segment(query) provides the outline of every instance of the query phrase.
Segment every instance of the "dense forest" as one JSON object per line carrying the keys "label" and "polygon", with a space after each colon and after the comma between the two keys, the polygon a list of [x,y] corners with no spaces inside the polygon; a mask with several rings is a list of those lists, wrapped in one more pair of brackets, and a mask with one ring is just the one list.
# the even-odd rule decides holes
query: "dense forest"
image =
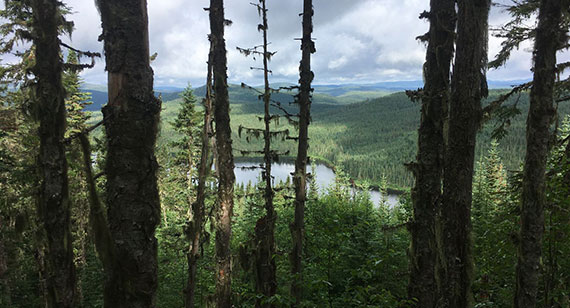
{"label": "dense forest", "polygon": [[[268,0],[244,3],[258,13],[257,45],[236,49],[252,62],[251,72],[262,76],[263,86],[229,84],[227,49],[225,28],[233,24],[226,16],[223,0],[211,0],[204,13],[209,17],[209,52],[204,64],[205,85],[181,90],[156,88],[152,66],[157,54],[150,55],[147,0],[96,0],[102,28],[103,53],[81,50],[62,41],[62,37],[73,33],[72,8],[57,0],[5,0],[1,15],[0,55],[14,60],[0,62],[0,307],[376,307],[473,308],[477,307],[570,308],[570,131],[570,64],[559,59],[570,47],[570,6],[567,0],[522,0],[503,5],[511,19],[497,30],[488,27],[491,0],[430,0],[430,11],[415,12],[430,25],[428,32],[416,38],[426,47],[423,82],[382,82],[365,85],[314,85],[313,59],[319,58],[318,42],[313,37],[313,17],[319,13],[311,0],[304,0],[297,22],[300,46],[298,83],[272,83],[272,59],[281,55],[272,49]],[[533,45],[532,79],[507,87],[497,87],[487,80],[487,69],[505,66],[514,50],[526,42]],[[255,162],[250,168],[260,172],[257,184],[235,184],[234,163],[244,158]],[[81,73],[98,65],[96,59],[104,60],[108,85],[84,84]],[[334,182],[327,189],[316,185],[313,164],[324,163],[337,173]],[[286,182],[275,181],[271,164],[283,160],[294,161],[295,168]],[[499,54],[488,54],[488,39],[491,33],[503,39]],[[367,188],[379,189],[383,196],[378,204],[371,203]],[[387,193],[398,193],[399,204],[389,204]]]}

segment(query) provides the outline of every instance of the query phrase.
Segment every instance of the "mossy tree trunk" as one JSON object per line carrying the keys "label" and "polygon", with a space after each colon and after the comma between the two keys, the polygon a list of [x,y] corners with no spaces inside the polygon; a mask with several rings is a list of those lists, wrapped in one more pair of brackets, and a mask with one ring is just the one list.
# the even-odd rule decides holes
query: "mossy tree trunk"
{"label": "mossy tree trunk", "polygon": [[[262,178],[265,183],[264,197],[265,203],[265,215],[258,220],[255,227],[255,241],[256,245],[255,260],[256,289],[258,293],[263,295],[265,299],[270,298],[275,295],[277,288],[275,254],[275,224],[277,216],[274,206],[274,192],[272,186],[272,175],[271,171],[274,154],[271,148],[271,136],[270,123],[272,119],[270,112],[271,89],[269,83],[269,71],[268,64],[271,54],[268,50],[268,42],[267,33],[268,29],[266,0],[259,0],[260,13],[262,18],[262,23],[258,28],[263,34],[263,56],[264,90],[263,96],[264,110],[264,130],[263,134],[264,140],[264,169],[262,173]],[[256,307],[274,307],[274,304],[264,303],[263,299],[256,299]]]}
{"label": "mossy tree trunk", "polygon": [[413,165],[413,170],[416,180],[412,193],[412,197],[414,213],[413,222],[408,226],[411,234],[410,263],[410,279],[408,287],[409,298],[417,300],[417,307],[430,308],[436,307],[439,291],[436,266],[438,253],[436,236],[437,224],[436,218],[440,207],[443,171],[444,139],[444,113],[448,106],[450,97],[450,68],[454,50],[455,25],[456,21],[455,0],[431,0],[431,11],[422,13],[421,17],[426,17],[430,23],[430,30],[425,36],[428,46],[424,67],[425,83],[423,91],[420,127],[418,131],[418,144],[417,163]]}
{"label": "mossy tree trunk", "polygon": [[45,230],[45,236],[47,240],[46,271],[47,301],[49,307],[75,307],[76,289],[76,274],[74,266],[72,240],[70,225],[70,210],[67,172],[68,168],[65,153],[65,147],[63,142],[66,125],[65,92],[62,81],[63,66],[60,51],[59,28],[63,19],[60,13],[60,3],[55,0],[35,0],[30,2],[33,12],[33,41],[35,48],[35,58],[36,62],[33,71],[37,81],[34,94],[38,105],[38,112],[40,124],[39,133],[40,138],[39,167],[41,174],[41,185],[38,204],[41,221]]}
{"label": "mossy tree trunk", "polygon": [[231,308],[231,251],[230,242],[232,233],[231,222],[234,200],[234,185],[235,181],[229,109],[229,99],[227,79],[227,61],[224,34],[224,27],[226,23],[224,16],[223,0],[210,0],[210,13],[211,41],[213,45],[213,68],[214,90],[214,112],[218,177],[219,184],[218,189],[218,196],[216,204],[215,243],[217,269],[216,276],[216,307],[223,308]]}
{"label": "mossy tree trunk", "polygon": [[545,182],[545,172],[551,134],[550,129],[556,110],[553,105],[553,92],[556,70],[556,53],[559,47],[560,28],[562,4],[562,0],[542,0],[540,4],[539,19],[534,50],[534,73],[533,84],[530,95],[530,107],[527,120],[526,146],[526,154],[523,175],[520,242],[516,276],[517,280],[514,308],[536,308],[536,299],[538,287],[541,263],[542,238],[544,230]]}
{"label": "mossy tree trunk", "polygon": [[160,204],[157,183],[157,164],[154,152],[161,103],[153,95],[153,72],[150,66],[147,5],[146,0],[98,0],[102,21],[104,46],[108,76],[108,104],[103,110],[108,147],[105,170],[109,227],[116,254],[116,266],[107,275],[105,290],[105,307],[154,307],[157,284],[157,241],[154,232],[160,219]]}
{"label": "mossy tree trunk", "polygon": [[473,301],[471,289],[473,268],[471,234],[472,183],[474,166],[474,154],[477,132],[479,128],[482,110],[481,99],[487,96],[487,86],[485,73],[487,61],[488,17],[490,6],[490,0],[459,0],[458,5],[456,52],[455,62],[451,84],[451,101],[449,111],[449,121],[448,144],[445,152],[443,201],[441,211],[441,251],[442,255],[441,282],[441,299],[438,307],[462,308],[472,307]]}
{"label": "mossy tree trunk", "polygon": [[301,44],[302,58],[300,64],[299,92],[296,99],[300,109],[299,116],[299,125],[298,148],[297,157],[295,163],[295,171],[293,179],[295,190],[295,211],[293,224],[290,226],[293,246],[290,257],[291,259],[291,272],[293,276],[293,281],[291,287],[291,294],[295,300],[291,306],[294,307],[300,307],[303,293],[302,288],[303,284],[302,267],[303,240],[305,232],[304,223],[307,181],[308,145],[308,129],[311,119],[310,115],[311,95],[312,90],[311,85],[314,75],[311,69],[311,54],[315,52],[315,45],[312,39],[313,25],[312,19],[314,14],[312,0],[304,0],[303,9],[303,19],[302,24],[303,32]]}

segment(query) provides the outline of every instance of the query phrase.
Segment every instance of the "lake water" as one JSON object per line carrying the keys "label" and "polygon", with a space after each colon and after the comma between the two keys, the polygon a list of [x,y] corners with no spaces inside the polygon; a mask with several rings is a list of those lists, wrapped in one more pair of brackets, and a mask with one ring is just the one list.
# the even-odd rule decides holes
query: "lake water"
{"label": "lake water", "polygon": [[[249,182],[254,185],[260,180],[261,173],[261,169],[245,169],[245,167],[259,166],[259,162],[236,162],[235,165],[236,184],[240,184],[247,185]],[[327,191],[332,184],[334,184],[335,178],[335,174],[333,170],[325,165],[321,164],[316,164],[315,172],[316,182],[321,193]],[[285,162],[286,163],[272,163],[272,174],[276,183],[287,181],[287,177],[292,184],[291,174],[295,169],[294,164]],[[382,197],[381,193],[376,190],[370,190],[370,199],[373,204],[378,205]],[[387,202],[392,206],[398,204],[398,195],[387,195]],[[308,171],[311,172],[311,167],[308,165]]]}

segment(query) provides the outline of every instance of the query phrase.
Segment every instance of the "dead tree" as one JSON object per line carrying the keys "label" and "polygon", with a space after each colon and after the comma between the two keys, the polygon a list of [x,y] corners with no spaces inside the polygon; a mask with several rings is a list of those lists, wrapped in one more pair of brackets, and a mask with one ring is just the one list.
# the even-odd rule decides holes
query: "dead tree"
{"label": "dead tree", "polygon": [[204,109],[204,119],[201,136],[201,143],[200,160],[198,168],[198,182],[196,195],[196,199],[191,205],[192,219],[189,223],[186,231],[190,240],[190,245],[187,253],[188,271],[187,285],[185,291],[185,307],[190,308],[195,306],[195,291],[197,280],[197,262],[200,256],[200,249],[202,242],[202,234],[204,229],[205,219],[205,210],[206,190],[212,163],[211,156],[211,138],[213,137],[212,120],[213,107],[212,102],[212,67],[213,55],[212,50],[213,44],[211,43],[210,51],[207,64],[208,68],[206,87],[206,94],[203,101]]}
{"label": "dead tree", "polygon": [[231,249],[230,245],[231,237],[231,223],[234,201],[234,186],[235,180],[229,109],[230,108],[227,79],[227,60],[224,33],[224,27],[230,23],[224,16],[223,0],[210,0],[210,22],[212,50],[213,57],[212,61],[213,77],[214,107],[216,162],[218,177],[218,196],[215,211],[216,220],[215,225],[215,245],[217,266],[216,277],[216,306],[220,308],[231,308]]}
{"label": "dead tree", "polygon": [[[275,52],[269,52],[268,47],[269,43],[267,38],[268,28],[266,0],[259,0],[259,3],[252,3],[257,9],[262,21],[258,26],[258,30],[263,34],[263,44],[249,49],[237,48],[241,53],[247,56],[251,55],[263,57],[263,68],[251,68],[263,71],[264,81],[263,91],[259,91],[255,88],[242,85],[260,93],[259,97],[263,100],[264,112],[263,117],[259,117],[264,123],[264,129],[251,128],[240,126],[238,134],[246,133],[248,139],[263,136],[264,148],[260,151],[240,151],[244,154],[263,154],[264,163],[260,167],[262,171],[262,179],[265,184],[263,195],[265,202],[265,215],[258,219],[255,228],[254,245],[255,267],[254,265],[256,291],[265,297],[256,299],[256,307],[274,307],[274,305],[266,303],[266,299],[275,295],[277,288],[275,253],[275,224],[277,216],[274,206],[274,190],[272,186],[273,178],[271,172],[271,166],[273,162],[278,160],[279,156],[288,153],[280,153],[271,149],[271,141],[275,138],[280,138],[284,140],[289,136],[289,130],[273,131],[269,128],[272,121],[279,121],[280,115],[270,114],[270,107],[272,106],[285,111],[278,102],[271,100],[271,93],[279,90],[270,88],[269,79],[270,70],[268,64]],[[291,116],[286,113],[287,119]]]}
{"label": "dead tree", "polygon": [[290,227],[292,236],[293,247],[290,255],[291,261],[291,270],[293,277],[291,288],[291,295],[296,299],[291,307],[300,307],[302,298],[302,282],[303,284],[302,265],[303,239],[305,231],[304,226],[304,217],[306,197],[307,179],[307,170],[306,166],[309,161],[308,152],[308,128],[311,119],[310,115],[311,97],[312,90],[311,83],[315,75],[311,70],[311,55],[316,51],[314,43],[311,36],[313,31],[313,27],[312,18],[314,14],[312,0],[304,0],[303,19],[302,23],[303,33],[301,43],[302,58],[300,64],[299,92],[296,97],[296,102],[299,106],[300,110],[299,115],[299,129],[297,158],[295,164],[295,172],[293,177],[293,181],[295,189],[295,212],[294,221]]}

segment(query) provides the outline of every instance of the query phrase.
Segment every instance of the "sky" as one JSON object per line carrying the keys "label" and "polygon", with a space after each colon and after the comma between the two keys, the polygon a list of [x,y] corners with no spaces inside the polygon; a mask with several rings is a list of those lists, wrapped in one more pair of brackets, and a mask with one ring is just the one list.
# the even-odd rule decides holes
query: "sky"
{"label": "sky", "polygon": [[[428,22],[417,18],[422,11],[429,9],[429,0],[315,0],[314,35],[317,51],[313,56],[312,68],[315,73],[314,84],[355,84],[391,81],[420,80],[425,54],[425,46],[414,38],[428,31]],[[151,54],[157,51],[158,57],[152,64],[155,74],[155,85],[183,87],[190,83],[194,86],[204,85],[206,76],[206,63],[209,46],[207,35],[209,31],[208,13],[202,9],[208,6],[210,0],[148,0],[150,45]],[[267,0],[270,49],[277,52],[269,64],[272,72],[271,82],[297,83],[300,55],[300,41],[294,39],[301,37],[301,24],[302,0]],[[256,8],[249,3],[255,0],[225,0],[226,19],[232,20],[233,24],[226,28],[226,41],[228,52],[228,75],[230,83],[246,83],[257,86],[262,83],[262,73],[249,67],[261,67],[261,62],[245,57],[236,50],[237,46],[245,48],[259,45],[262,41],[261,33],[256,30],[259,19]],[[65,0],[75,13],[68,18],[74,21],[76,28],[71,39],[65,38],[77,49],[102,52],[103,46],[97,39],[101,32],[99,16],[93,0]],[[489,72],[488,78],[492,80],[518,80],[531,78],[531,45],[527,44],[514,54],[506,66]],[[106,80],[104,69],[104,60],[98,60],[95,68],[84,72],[83,77],[87,83],[105,84]],[[495,7],[491,10],[490,27],[498,27],[508,20],[508,14]],[[489,44],[490,58],[500,50],[500,39],[491,37]],[[562,59],[570,60],[570,56],[566,53],[561,55]]]}

